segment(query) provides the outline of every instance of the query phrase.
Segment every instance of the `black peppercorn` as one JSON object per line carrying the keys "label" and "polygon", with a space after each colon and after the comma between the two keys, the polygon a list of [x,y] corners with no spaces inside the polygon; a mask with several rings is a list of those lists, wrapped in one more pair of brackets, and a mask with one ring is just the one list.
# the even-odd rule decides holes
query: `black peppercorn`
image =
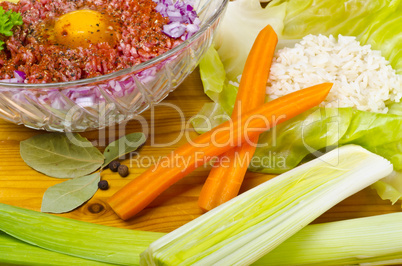
{"label": "black peppercorn", "polygon": [[125,165],[120,165],[118,168],[118,172],[121,177],[127,177],[129,173],[128,167]]}
{"label": "black peppercorn", "polygon": [[120,162],[118,161],[113,161],[109,163],[109,167],[112,172],[117,172],[118,170],[119,165],[120,167]]}
{"label": "black peppercorn", "polygon": [[100,180],[102,181],[98,182],[98,188],[102,190],[107,190],[109,187],[108,181],[104,180]]}

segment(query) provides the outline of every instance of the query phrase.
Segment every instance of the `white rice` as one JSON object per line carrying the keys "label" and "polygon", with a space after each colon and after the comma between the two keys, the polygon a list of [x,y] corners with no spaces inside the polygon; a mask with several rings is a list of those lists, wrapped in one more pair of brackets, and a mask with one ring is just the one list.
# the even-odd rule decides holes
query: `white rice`
{"label": "white rice", "polygon": [[339,35],[337,39],[332,36],[327,37],[322,35],[308,35],[292,48],[285,48],[278,51],[274,57],[267,86],[267,93],[270,99],[274,99],[306,87],[325,82],[335,83],[327,98],[320,106],[333,107],[353,107],[360,110],[383,113],[388,111],[386,105],[389,101],[400,102],[402,95],[402,76],[396,74],[386,59],[382,57],[379,51],[371,50],[369,45],[361,46],[355,37],[348,37]]}

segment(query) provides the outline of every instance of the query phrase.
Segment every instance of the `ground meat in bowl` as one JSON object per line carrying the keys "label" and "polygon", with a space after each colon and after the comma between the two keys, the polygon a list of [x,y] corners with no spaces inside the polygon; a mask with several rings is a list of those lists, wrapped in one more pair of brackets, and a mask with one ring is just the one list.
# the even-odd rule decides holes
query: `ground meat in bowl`
{"label": "ground meat in bowl", "polygon": [[[139,64],[168,51],[182,42],[182,38],[173,38],[163,33],[163,26],[169,23],[169,18],[161,15],[155,8],[158,4],[151,0],[32,0],[22,0],[17,4],[6,2],[0,4],[6,10],[11,9],[22,14],[24,25],[15,27],[14,35],[5,40],[5,49],[0,52],[0,79],[8,79],[12,78],[16,70],[24,72],[26,76],[25,83],[42,83],[63,82],[94,77],[110,73]],[[58,23],[63,15],[78,10],[91,10],[102,16],[101,22],[106,23],[107,35],[113,35],[110,41],[95,42],[85,39],[89,45],[75,47],[62,42],[71,36],[70,32],[57,30]],[[95,28],[93,34],[100,30]],[[57,38],[61,33],[61,37]]]}

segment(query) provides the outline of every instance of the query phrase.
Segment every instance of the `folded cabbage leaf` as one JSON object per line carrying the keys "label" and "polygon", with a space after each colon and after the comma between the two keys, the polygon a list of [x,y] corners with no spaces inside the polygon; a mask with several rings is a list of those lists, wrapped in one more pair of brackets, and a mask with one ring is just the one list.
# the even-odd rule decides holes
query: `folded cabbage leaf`
{"label": "folded cabbage leaf", "polygon": [[281,173],[290,170],[305,160],[321,156],[324,153],[334,148],[348,144],[354,144],[359,145],[375,153],[388,159],[394,166],[394,170],[402,170],[402,125],[402,116],[396,115],[375,113],[360,111],[350,108],[316,108],[277,126],[272,130],[261,135],[259,141],[260,146],[257,150],[254,156],[254,165],[250,165],[250,170],[259,172],[270,173]]}

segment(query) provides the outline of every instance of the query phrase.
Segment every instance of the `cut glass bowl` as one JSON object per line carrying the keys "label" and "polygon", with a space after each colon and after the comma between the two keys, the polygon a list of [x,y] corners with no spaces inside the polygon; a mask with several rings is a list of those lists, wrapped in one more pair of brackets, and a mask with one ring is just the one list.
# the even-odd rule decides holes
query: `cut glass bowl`
{"label": "cut glass bowl", "polygon": [[201,20],[200,30],[181,44],[166,53],[131,68],[118,71],[110,74],[92,78],[68,82],[41,84],[21,84],[0,82],[0,117],[17,124],[22,124],[30,128],[50,131],[69,132],[80,132],[99,129],[132,119],[153,105],[158,104],[186,78],[196,67],[200,59],[212,43],[215,32],[228,4],[228,0],[198,0],[194,6]]}

